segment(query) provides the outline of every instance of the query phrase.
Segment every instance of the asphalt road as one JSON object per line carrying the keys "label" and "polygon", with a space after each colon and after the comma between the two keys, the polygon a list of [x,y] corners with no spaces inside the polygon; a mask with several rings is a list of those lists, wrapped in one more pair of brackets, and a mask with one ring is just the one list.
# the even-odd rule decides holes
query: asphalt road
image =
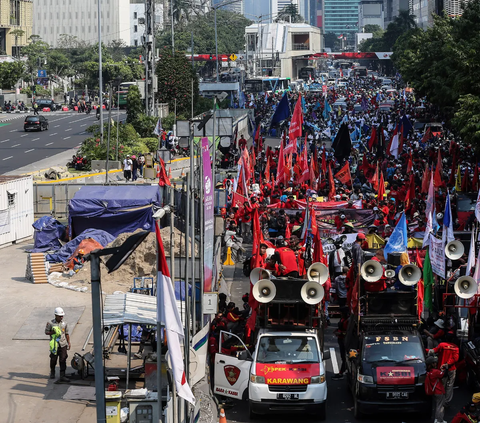
{"label": "asphalt road", "polygon": [[[41,113],[49,120],[49,127],[47,131],[37,132],[25,132],[23,128],[25,117],[31,114],[9,114],[0,116],[0,175],[31,164],[54,155],[79,146],[89,135],[85,129],[98,122],[93,112],[88,115],[71,111],[65,112],[59,111],[57,112]],[[120,111],[120,120],[125,120],[125,111]],[[116,120],[117,110],[112,110],[112,118]],[[108,112],[103,115],[104,122],[108,121]],[[5,119],[13,119],[8,121]]]}
{"label": "asphalt road", "polygon": [[[337,423],[371,422],[374,423],[428,423],[433,422],[433,418],[429,421],[422,417],[406,413],[384,414],[379,414],[364,417],[360,420],[355,419],[353,413],[353,401],[352,396],[347,386],[346,379],[336,380],[332,379],[333,374],[332,359],[326,362],[328,392],[327,407],[327,415],[326,422]],[[473,392],[472,392],[464,385],[454,389],[454,396],[451,408],[445,411],[444,419],[449,423],[453,417],[464,405],[470,401]],[[228,423],[232,422],[245,423],[250,422],[247,402],[232,400],[232,406],[226,405],[225,410]],[[289,415],[287,414],[267,416],[262,416],[260,421],[269,421],[277,423],[288,423],[304,421],[309,422],[315,422],[319,419],[294,413]],[[331,319],[332,324],[327,330],[325,338],[325,349],[335,348],[338,367],[341,363],[336,338],[333,333],[337,323],[337,319]]]}

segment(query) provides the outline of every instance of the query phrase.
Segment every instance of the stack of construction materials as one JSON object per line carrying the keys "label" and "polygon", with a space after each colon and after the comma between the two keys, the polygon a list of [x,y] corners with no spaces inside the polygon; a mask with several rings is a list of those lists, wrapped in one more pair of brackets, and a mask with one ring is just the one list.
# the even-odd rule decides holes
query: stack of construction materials
{"label": "stack of construction materials", "polygon": [[47,272],[47,265],[45,261],[45,255],[42,253],[29,253],[27,261],[26,273],[25,275],[26,279],[36,284],[41,283],[48,283]]}

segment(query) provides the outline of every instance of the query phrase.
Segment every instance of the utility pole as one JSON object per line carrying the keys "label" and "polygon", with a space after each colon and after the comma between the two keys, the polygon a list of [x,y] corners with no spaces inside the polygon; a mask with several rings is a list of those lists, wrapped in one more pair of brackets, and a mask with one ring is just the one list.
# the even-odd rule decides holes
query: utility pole
{"label": "utility pole", "polygon": [[154,116],[154,99],[155,91],[154,93],[155,65],[155,0],[145,0],[145,32],[143,37],[144,45],[145,69],[145,110],[147,116]]}

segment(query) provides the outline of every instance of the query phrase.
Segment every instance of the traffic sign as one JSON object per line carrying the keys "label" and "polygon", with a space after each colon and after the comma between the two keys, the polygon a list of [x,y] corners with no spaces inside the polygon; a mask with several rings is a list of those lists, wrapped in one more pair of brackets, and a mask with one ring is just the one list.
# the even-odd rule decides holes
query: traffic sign
{"label": "traffic sign", "polygon": [[229,56],[230,60],[234,62],[235,61],[237,60],[237,57],[234,53]]}

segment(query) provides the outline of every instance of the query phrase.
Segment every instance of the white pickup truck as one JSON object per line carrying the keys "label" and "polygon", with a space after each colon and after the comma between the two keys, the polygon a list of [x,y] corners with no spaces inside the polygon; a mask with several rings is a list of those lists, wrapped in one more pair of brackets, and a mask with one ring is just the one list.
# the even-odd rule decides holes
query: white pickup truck
{"label": "white pickup truck", "polygon": [[317,419],[324,420],[326,416],[327,384],[323,360],[329,358],[329,350],[322,355],[319,331],[314,328],[299,328],[293,331],[265,329],[258,330],[253,356],[240,339],[234,335],[226,332],[220,334],[219,351],[222,351],[222,341],[233,336],[237,345],[242,344],[244,349],[235,356],[217,353],[215,357],[215,393],[240,400],[248,399],[250,418],[263,414],[301,411],[315,415]]}

